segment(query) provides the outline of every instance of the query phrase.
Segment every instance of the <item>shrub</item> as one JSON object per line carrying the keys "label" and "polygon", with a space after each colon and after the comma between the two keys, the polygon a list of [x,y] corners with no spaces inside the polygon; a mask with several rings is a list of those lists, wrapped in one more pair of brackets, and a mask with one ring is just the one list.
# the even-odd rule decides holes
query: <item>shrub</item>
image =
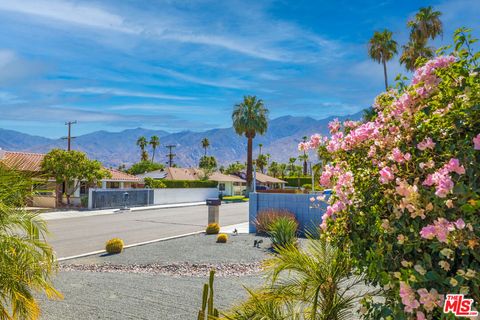
{"label": "shrub", "polygon": [[283,180],[287,182],[286,186],[293,187],[301,187],[302,185],[311,183],[312,179],[311,176],[306,176],[298,177],[294,176],[292,177],[285,177]]}
{"label": "shrub", "polygon": [[296,222],[295,215],[287,210],[281,209],[268,209],[258,212],[257,216],[255,220],[256,229],[258,234],[266,233],[268,230],[268,226],[275,220],[281,217],[286,217]]}
{"label": "shrub", "polygon": [[[311,191],[312,190],[312,186],[311,183],[306,184],[302,185],[302,189],[303,188],[308,191]],[[315,185],[315,191],[321,191],[324,189],[321,186],[317,185]]]}
{"label": "shrub", "polygon": [[324,235],[351,253],[357,269],[364,271],[371,284],[384,288],[385,302],[381,304],[367,300],[364,305],[367,309],[366,318],[375,320],[387,316],[392,319],[410,319],[417,315],[425,319],[443,319],[442,300],[445,294],[463,293],[480,302],[480,255],[480,191],[479,187],[480,165],[480,78],[478,74],[478,53],[471,53],[472,40],[465,29],[455,33],[455,50],[452,55],[436,57],[415,71],[411,85],[400,84],[399,90],[391,90],[377,97],[374,106],[374,113],[367,122],[362,123],[333,121],[329,126],[332,136],[325,141],[316,134],[308,144],[319,149],[319,156],[327,163],[320,179],[323,186],[332,188],[332,194],[324,218]]}
{"label": "shrub", "polygon": [[144,178],[145,187],[154,189],[157,188],[166,188],[166,187],[165,183],[161,180],[154,179],[150,177],[145,177],[147,178]]}
{"label": "shrub", "polygon": [[124,245],[124,241],[118,238],[114,238],[109,240],[108,240],[106,244],[106,249],[107,253],[112,254],[117,254],[122,252]]}
{"label": "shrub", "polygon": [[212,223],[207,226],[206,231],[207,234],[218,234],[220,230],[220,226],[216,223]]}
{"label": "shrub", "polygon": [[191,180],[163,180],[161,181],[165,184],[166,188],[216,188],[218,184],[216,181]]}
{"label": "shrub", "polygon": [[295,244],[296,240],[296,236],[298,227],[298,223],[288,217],[280,217],[273,220],[268,226],[267,232],[271,239],[273,247],[276,251],[279,248],[284,248],[290,245]]}
{"label": "shrub", "polygon": [[148,172],[164,169],[164,165],[159,163],[155,163],[151,161],[147,160],[145,161],[141,161],[132,165],[127,171],[127,173],[134,175],[141,174]]}
{"label": "shrub", "polygon": [[219,234],[217,237],[217,243],[226,243],[228,239],[228,235],[226,234]]}

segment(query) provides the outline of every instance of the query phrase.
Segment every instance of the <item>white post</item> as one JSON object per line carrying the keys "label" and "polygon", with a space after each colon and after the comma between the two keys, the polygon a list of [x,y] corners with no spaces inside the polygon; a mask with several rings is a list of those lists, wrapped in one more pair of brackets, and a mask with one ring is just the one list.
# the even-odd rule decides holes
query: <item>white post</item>
{"label": "white post", "polygon": [[107,189],[107,182],[104,180],[102,180],[102,189]]}
{"label": "white post", "polygon": [[256,193],[256,166],[257,165],[253,164],[253,192]]}

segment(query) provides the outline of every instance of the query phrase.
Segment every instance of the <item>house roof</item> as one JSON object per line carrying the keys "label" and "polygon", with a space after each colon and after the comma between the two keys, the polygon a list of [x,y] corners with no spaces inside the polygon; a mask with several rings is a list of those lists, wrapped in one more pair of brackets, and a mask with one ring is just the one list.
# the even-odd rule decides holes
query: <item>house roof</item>
{"label": "house roof", "polygon": [[256,180],[260,182],[261,183],[286,183],[286,181],[273,177],[267,175],[259,172],[256,172]]}
{"label": "house roof", "polygon": [[[0,150],[0,162],[7,166],[7,167],[21,171],[36,172],[41,172],[41,164],[45,155],[45,154],[25,152],[10,151]],[[104,179],[102,180],[109,181],[139,182],[141,180],[133,175],[128,174],[114,169],[105,169],[110,172],[111,178]]]}
{"label": "house roof", "polygon": [[41,171],[41,163],[45,155],[45,154],[34,153],[24,152],[20,152],[8,151],[0,150],[0,161],[5,165],[10,168],[15,169],[20,171],[37,172]]}
{"label": "house roof", "polygon": [[[203,170],[196,168],[179,168],[169,167],[162,170],[158,170],[137,175],[137,177],[143,179],[147,177],[156,179],[177,180],[200,180],[203,175]],[[220,172],[213,172],[208,178],[208,180],[220,182],[234,182],[245,183],[246,181],[239,177],[232,175],[223,174]]]}
{"label": "house roof", "polygon": [[141,179],[133,175],[131,175],[127,173],[113,169],[105,169],[110,172],[111,176],[110,178],[102,179],[103,180],[108,181],[112,181],[131,182],[139,182],[142,180]]}

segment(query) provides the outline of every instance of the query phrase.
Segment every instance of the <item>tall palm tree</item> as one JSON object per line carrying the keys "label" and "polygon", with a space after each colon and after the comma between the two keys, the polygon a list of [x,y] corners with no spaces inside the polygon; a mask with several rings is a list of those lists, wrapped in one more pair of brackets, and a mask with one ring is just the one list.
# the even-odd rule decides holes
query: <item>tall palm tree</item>
{"label": "tall palm tree", "polygon": [[433,40],[438,36],[443,34],[443,26],[440,17],[442,13],[440,11],[436,11],[430,6],[425,8],[421,8],[415,16],[413,20],[409,21],[407,24],[411,29],[410,39],[416,42],[422,43],[427,41],[429,38]]}
{"label": "tall palm tree", "polygon": [[258,143],[259,149],[259,155],[263,154],[262,153],[262,149],[263,145],[261,142],[259,145]]}
{"label": "tall palm tree", "polygon": [[268,125],[268,110],[261,99],[259,99],[255,96],[244,96],[244,100],[240,103],[235,105],[232,115],[233,127],[238,135],[244,135],[247,139],[247,174],[246,178],[247,182],[247,192],[251,191],[250,190],[252,179],[252,154],[253,140],[257,134],[263,135],[267,131]]}
{"label": "tall palm tree", "polygon": [[278,163],[274,161],[272,161],[268,167],[268,174],[276,178],[280,171]]}
{"label": "tall palm tree", "polygon": [[279,174],[282,178],[283,179],[284,179],[286,174],[287,168],[287,164],[283,163],[280,163],[278,166]]}
{"label": "tall palm tree", "polygon": [[387,73],[386,62],[392,59],[395,54],[397,54],[397,42],[392,39],[392,32],[386,29],[381,32],[375,32],[373,36],[369,41],[368,50],[369,56],[375,61],[382,64],[384,69],[385,87],[388,91],[388,78]]}
{"label": "tall palm tree", "polygon": [[434,55],[434,48],[426,46],[426,42],[411,41],[406,45],[402,46],[403,50],[399,60],[401,64],[404,64],[407,70],[412,71],[416,70],[417,64],[417,60],[420,58],[431,59]]}
{"label": "tall palm tree", "polygon": [[147,161],[148,159],[148,155],[145,150],[146,146],[148,145],[148,141],[147,141],[146,137],[142,136],[138,138],[136,142],[136,145],[140,147],[141,151],[141,160],[143,161]]}
{"label": "tall palm tree", "polygon": [[[308,155],[304,149],[303,151],[303,155],[300,155],[299,158],[301,160],[303,160],[303,175],[306,176],[307,174],[307,167]],[[307,136],[303,136],[302,139],[305,144],[309,138]]]}
{"label": "tall palm tree", "polygon": [[289,159],[289,168],[290,174],[293,174],[295,171],[295,163],[297,159],[298,158],[292,157],[290,158]]}
{"label": "tall palm tree", "polygon": [[207,154],[207,149],[210,145],[208,138],[203,138],[201,142],[202,148],[204,148],[204,156],[208,155]]}
{"label": "tall palm tree", "polygon": [[149,144],[151,145],[152,149],[152,156],[151,161],[154,162],[154,160],[156,149],[160,144],[160,140],[158,136],[155,135],[151,137],[150,140]]}
{"label": "tall palm tree", "polygon": [[0,165],[0,306],[0,319],[38,319],[40,314],[40,308],[34,293],[43,291],[50,298],[62,298],[61,294],[53,287],[52,276],[56,269],[56,258],[53,249],[45,241],[47,230],[47,226],[37,213],[24,210],[33,185],[30,178],[26,177],[21,173],[6,168]]}

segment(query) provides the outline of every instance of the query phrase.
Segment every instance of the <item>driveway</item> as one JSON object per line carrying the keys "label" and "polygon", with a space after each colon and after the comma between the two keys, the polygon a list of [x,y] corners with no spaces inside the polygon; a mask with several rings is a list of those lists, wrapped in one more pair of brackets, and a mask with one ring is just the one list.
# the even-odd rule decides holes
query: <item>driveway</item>
{"label": "driveway", "polygon": [[[48,240],[56,251],[59,258],[68,257],[104,249],[105,242],[109,239],[116,237],[123,239],[126,245],[179,235],[204,230],[207,222],[208,207],[203,205],[188,207],[159,209],[113,214],[51,220],[46,221],[51,233]],[[223,226],[241,223],[248,221],[248,203],[236,203],[232,204],[223,204],[220,208],[220,224]]]}

